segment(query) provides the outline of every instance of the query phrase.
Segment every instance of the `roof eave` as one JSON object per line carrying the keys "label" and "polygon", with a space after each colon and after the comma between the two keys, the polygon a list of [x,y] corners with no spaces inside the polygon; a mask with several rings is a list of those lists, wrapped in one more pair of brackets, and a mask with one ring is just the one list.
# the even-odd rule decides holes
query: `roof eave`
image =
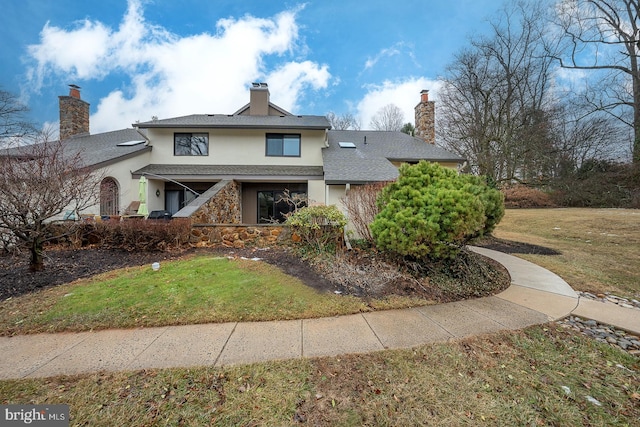
{"label": "roof eave", "polygon": [[422,160],[433,162],[437,162],[439,163],[442,162],[463,163],[467,160],[463,158],[388,158],[386,159],[392,162],[418,162]]}
{"label": "roof eave", "polygon": [[313,130],[326,130],[330,128],[329,126],[290,125],[235,125],[199,124],[152,124],[141,126],[141,124],[135,124],[134,126],[144,129],[153,128],[162,128],[169,129],[167,128],[186,129],[209,129],[213,128],[220,129],[288,129]]}
{"label": "roof eave", "polygon": [[351,180],[335,179],[325,180],[326,185],[344,185],[348,184],[357,185],[364,185],[383,182],[390,182],[396,180],[395,179],[387,179],[379,180],[381,179],[371,180]]}
{"label": "roof eave", "polygon": [[150,151],[152,151],[153,146],[145,146],[144,148],[139,150],[114,157],[104,161],[93,164],[87,165],[94,168],[102,168],[116,163],[120,161],[128,159]]}

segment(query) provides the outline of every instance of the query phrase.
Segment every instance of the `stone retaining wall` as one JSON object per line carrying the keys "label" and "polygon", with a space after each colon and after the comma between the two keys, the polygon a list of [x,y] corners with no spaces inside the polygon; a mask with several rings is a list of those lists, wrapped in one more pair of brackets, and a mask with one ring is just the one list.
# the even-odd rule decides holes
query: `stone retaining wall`
{"label": "stone retaining wall", "polygon": [[191,232],[192,241],[198,246],[203,247],[217,245],[221,244],[228,247],[243,248],[247,246],[253,246],[262,247],[274,245],[285,239],[289,235],[287,227],[282,225],[246,225],[224,224],[193,224]]}

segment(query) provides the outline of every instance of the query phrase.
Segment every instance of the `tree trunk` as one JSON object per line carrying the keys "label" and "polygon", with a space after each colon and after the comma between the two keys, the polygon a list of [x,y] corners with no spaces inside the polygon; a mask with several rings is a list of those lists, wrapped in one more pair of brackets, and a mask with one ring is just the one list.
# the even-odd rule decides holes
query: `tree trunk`
{"label": "tree trunk", "polygon": [[35,238],[32,243],[30,250],[31,257],[30,258],[30,271],[40,271],[44,270],[43,251],[43,242],[39,239]]}

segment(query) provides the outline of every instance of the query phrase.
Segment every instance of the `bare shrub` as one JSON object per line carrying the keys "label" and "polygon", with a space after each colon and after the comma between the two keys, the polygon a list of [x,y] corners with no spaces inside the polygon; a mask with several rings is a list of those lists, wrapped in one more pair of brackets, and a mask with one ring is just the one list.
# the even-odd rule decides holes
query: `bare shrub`
{"label": "bare shrub", "polygon": [[341,200],[346,210],[351,223],[359,237],[364,239],[369,242],[373,242],[373,237],[370,229],[370,225],[379,211],[377,204],[377,199],[380,192],[387,184],[386,182],[380,182],[358,186],[352,186],[350,191]]}
{"label": "bare shrub", "polygon": [[501,190],[505,197],[505,208],[543,208],[554,207],[555,205],[550,195],[539,189],[520,184],[503,187]]}
{"label": "bare shrub", "polygon": [[56,240],[52,240],[53,243],[70,245],[74,247],[91,246],[109,249],[119,249],[129,251],[164,251],[181,248],[189,243],[191,227],[189,220],[185,219],[174,219],[170,221],[141,220],[86,222],[57,223],[55,230],[58,236]]}
{"label": "bare shrub", "polygon": [[329,263],[323,263],[317,266],[325,278],[340,284],[344,287],[344,292],[351,295],[366,296],[375,296],[383,294],[386,288],[391,284],[399,280],[409,281],[414,279],[409,276],[399,271],[398,266],[378,259],[370,258],[356,262],[347,255],[342,254],[337,256]]}

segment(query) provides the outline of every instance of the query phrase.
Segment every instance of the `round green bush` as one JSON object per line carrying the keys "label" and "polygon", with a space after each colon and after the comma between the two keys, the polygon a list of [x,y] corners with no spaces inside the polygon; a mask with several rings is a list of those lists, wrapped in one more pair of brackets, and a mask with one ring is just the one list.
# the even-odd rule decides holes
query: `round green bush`
{"label": "round green bush", "polygon": [[456,256],[462,245],[470,239],[493,229],[502,216],[504,210],[500,193],[488,187],[481,178],[460,175],[454,170],[432,163],[422,161],[415,165],[401,165],[399,179],[383,189],[378,199],[380,211],[371,225],[371,230],[378,248],[395,252],[403,256],[442,258],[452,258]]}

